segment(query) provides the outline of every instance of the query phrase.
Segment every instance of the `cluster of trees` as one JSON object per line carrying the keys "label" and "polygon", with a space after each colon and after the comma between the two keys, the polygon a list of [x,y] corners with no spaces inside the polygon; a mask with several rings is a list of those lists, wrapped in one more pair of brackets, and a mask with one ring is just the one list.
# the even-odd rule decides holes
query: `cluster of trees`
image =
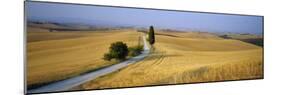
{"label": "cluster of trees", "polygon": [[118,42],[112,43],[110,47],[109,48],[109,52],[104,54],[104,58],[102,59],[109,61],[113,59],[120,60],[125,60],[127,56],[136,56],[142,53],[140,52],[143,50],[143,46],[139,45],[134,47],[129,47],[126,45],[127,44],[119,41]]}
{"label": "cluster of trees", "polygon": [[110,61],[110,60],[115,58],[116,59],[120,60],[124,60],[128,54],[129,50],[128,51],[128,47],[125,43],[121,42],[114,42],[116,43],[112,43],[109,49],[110,50],[109,53],[104,54],[104,60],[106,60]]}
{"label": "cluster of trees", "polygon": [[[121,60],[125,60],[127,56],[136,56],[142,53],[140,52],[143,51],[143,47],[144,46],[140,45],[133,47],[128,48],[128,46],[124,43],[120,41],[117,42],[114,43],[113,42],[109,48],[109,52],[104,54],[104,58],[102,59],[109,61],[113,59]],[[155,43],[155,39],[153,26],[150,26],[148,34],[148,40],[151,46]]]}

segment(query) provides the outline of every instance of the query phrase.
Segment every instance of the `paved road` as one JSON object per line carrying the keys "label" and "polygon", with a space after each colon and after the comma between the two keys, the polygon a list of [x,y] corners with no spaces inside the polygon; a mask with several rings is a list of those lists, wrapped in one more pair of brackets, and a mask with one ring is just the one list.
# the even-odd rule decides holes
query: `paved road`
{"label": "paved road", "polygon": [[143,36],[144,47],[144,51],[141,52],[143,53],[139,55],[135,57],[134,57],[122,62],[111,66],[97,71],[92,72],[82,75],[71,78],[57,82],[35,89],[33,89],[26,91],[29,93],[36,93],[49,92],[66,91],[72,88],[80,85],[84,83],[97,78],[104,75],[111,73],[127,66],[143,59],[149,54],[149,50],[150,50],[147,44],[147,41],[145,40],[145,36]]}

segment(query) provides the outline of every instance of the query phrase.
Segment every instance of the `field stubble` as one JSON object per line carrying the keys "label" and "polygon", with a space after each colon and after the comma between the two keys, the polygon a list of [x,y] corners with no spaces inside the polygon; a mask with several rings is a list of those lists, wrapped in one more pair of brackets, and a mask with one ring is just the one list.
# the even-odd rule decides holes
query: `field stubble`
{"label": "field stubble", "polygon": [[123,41],[129,46],[134,46],[138,44],[138,37],[141,36],[139,32],[134,32],[134,30],[127,29],[121,30],[104,31],[84,32],[86,31],[81,32],[77,31],[73,32],[69,31],[49,32],[44,29],[28,28],[27,35],[27,84],[29,88],[39,86],[44,84],[61,80],[76,76],[87,72],[107,66],[117,63],[116,61],[107,62],[102,59],[104,53],[108,52],[108,49],[111,43],[118,41]]}
{"label": "field stubble", "polygon": [[[236,40],[230,40],[214,38],[200,38],[178,37],[163,35],[156,35],[156,41],[155,45],[156,49],[145,59],[126,68],[112,74],[101,77],[97,79],[91,81],[80,86],[80,89],[101,89],[105,88],[126,87],[138,86],[159,85],[166,84],[187,83],[200,82],[219,81],[226,80],[249,79],[263,78],[263,59],[262,48],[251,44]],[[205,34],[200,34],[199,36]]]}

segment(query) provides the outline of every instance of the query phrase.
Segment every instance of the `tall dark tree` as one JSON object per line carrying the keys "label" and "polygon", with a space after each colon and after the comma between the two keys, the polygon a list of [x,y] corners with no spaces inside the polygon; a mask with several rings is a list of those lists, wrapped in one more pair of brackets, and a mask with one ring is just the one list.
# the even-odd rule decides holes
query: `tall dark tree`
{"label": "tall dark tree", "polygon": [[150,26],[149,31],[149,35],[148,33],[149,37],[148,35],[149,42],[152,46],[155,42],[155,39],[154,30],[153,26]]}

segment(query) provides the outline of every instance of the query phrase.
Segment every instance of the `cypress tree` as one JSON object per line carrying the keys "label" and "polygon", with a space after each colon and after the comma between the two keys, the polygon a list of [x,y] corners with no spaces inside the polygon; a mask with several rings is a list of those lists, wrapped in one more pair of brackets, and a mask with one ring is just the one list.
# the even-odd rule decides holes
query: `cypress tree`
{"label": "cypress tree", "polygon": [[153,26],[150,26],[149,31],[149,36],[148,40],[149,38],[149,42],[152,46],[155,42],[155,39],[154,30]]}

